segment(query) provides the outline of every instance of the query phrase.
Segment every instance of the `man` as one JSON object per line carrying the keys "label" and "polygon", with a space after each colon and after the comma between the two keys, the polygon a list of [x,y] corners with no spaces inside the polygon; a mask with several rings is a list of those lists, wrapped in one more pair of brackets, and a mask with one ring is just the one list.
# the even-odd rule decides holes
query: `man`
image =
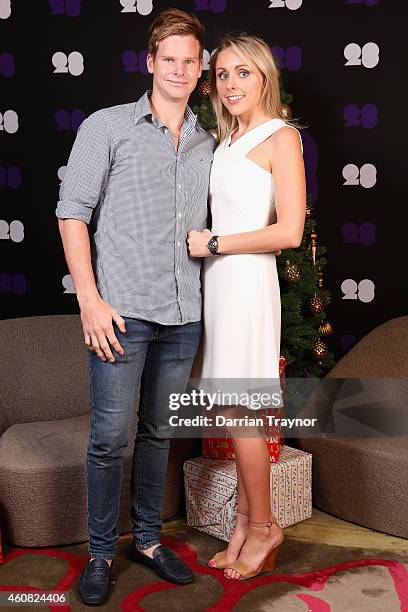
{"label": "man", "polygon": [[[169,9],[158,16],[149,30],[148,69],[153,76],[153,89],[142,96],[137,103],[120,105],[96,111],[82,123],[70,156],[56,212],[67,263],[76,289],[86,345],[89,349],[89,368],[91,403],[91,429],[87,451],[86,472],[88,501],[89,561],[79,580],[78,589],[82,601],[87,604],[104,604],[110,595],[111,567],[118,539],[117,525],[123,462],[137,389],[140,382],[139,422],[134,449],[131,483],[132,503],[133,559],[153,568],[160,577],[179,584],[192,582],[192,572],[172,551],[159,543],[160,517],[171,433],[169,423],[169,379],[172,392],[184,392],[201,335],[200,259],[188,257],[186,238],[188,231],[206,228],[208,183],[215,140],[201,128],[187,103],[202,72],[203,28],[196,17],[175,9]],[[96,229],[91,251],[87,225],[93,217]]]}

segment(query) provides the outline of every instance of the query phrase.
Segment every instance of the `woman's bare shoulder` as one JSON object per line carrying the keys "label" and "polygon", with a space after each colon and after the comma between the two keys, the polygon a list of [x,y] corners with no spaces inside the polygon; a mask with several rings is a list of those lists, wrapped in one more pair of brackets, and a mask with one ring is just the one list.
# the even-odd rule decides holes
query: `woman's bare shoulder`
{"label": "woman's bare shoulder", "polygon": [[287,154],[292,154],[298,150],[302,155],[303,151],[302,142],[300,132],[293,126],[286,124],[281,127],[272,134],[265,142],[266,147],[271,158],[281,157]]}

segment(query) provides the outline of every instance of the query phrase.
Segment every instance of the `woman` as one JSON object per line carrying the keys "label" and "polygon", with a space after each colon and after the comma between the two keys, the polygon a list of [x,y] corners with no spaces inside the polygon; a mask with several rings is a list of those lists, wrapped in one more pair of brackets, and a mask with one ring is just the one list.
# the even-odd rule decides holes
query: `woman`
{"label": "woman", "polygon": [[[306,202],[305,179],[300,133],[283,118],[280,97],[278,69],[267,44],[258,37],[241,35],[224,38],[210,61],[210,96],[217,117],[220,143],[215,153],[210,182],[211,230],[189,232],[187,240],[190,256],[206,258],[203,273],[204,313],[203,352],[200,379],[258,379],[278,380],[280,347],[280,296],[275,254],[278,250],[299,247],[303,233]],[[233,579],[245,579],[273,569],[283,534],[271,513],[269,484],[270,462],[266,441],[263,436],[244,437],[231,428],[237,465],[238,508],[237,523],[227,549],[209,561],[209,566],[224,569],[225,577]],[[223,406],[223,415],[238,416],[248,411],[242,406]]]}

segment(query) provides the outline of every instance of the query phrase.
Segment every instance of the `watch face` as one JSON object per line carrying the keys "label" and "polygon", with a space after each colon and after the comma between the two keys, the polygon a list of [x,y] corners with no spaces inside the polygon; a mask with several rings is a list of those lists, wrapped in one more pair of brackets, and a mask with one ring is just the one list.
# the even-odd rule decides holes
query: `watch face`
{"label": "watch face", "polygon": [[218,244],[217,240],[214,236],[213,238],[211,238],[208,244],[208,248],[210,252],[214,254],[215,253],[217,252]]}

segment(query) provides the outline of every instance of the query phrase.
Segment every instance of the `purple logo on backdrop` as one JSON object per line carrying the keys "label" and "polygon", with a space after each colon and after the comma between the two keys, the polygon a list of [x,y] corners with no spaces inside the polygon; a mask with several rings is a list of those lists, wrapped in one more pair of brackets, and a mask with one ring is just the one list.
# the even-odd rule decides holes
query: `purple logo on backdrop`
{"label": "purple logo on backdrop", "polygon": [[51,10],[51,15],[61,15],[65,14],[71,17],[77,17],[81,12],[81,0],[48,0],[49,6]]}
{"label": "purple logo on backdrop", "polygon": [[378,110],[376,105],[372,104],[364,104],[361,108],[355,104],[349,104],[344,109],[343,114],[345,121],[345,127],[361,126],[367,129],[371,129],[377,126],[378,122]]}
{"label": "purple logo on backdrop", "polygon": [[348,352],[356,343],[357,341],[356,337],[352,335],[345,335],[341,338],[340,343],[341,351],[344,353]]}
{"label": "purple logo on backdrop", "polygon": [[319,159],[318,150],[315,142],[311,135],[306,130],[301,130],[300,132],[302,136],[303,150],[307,188],[307,192],[311,197],[311,203],[314,207],[316,203],[318,195],[318,183],[316,175],[319,163]]}
{"label": "purple logo on backdrop", "polygon": [[143,74],[148,74],[148,71],[146,62],[148,51],[145,49],[138,53],[132,50],[125,51],[121,56],[123,67],[124,65],[123,71],[128,72],[139,72]]}
{"label": "purple logo on backdrop", "polygon": [[14,293],[18,295],[24,295],[27,290],[27,282],[26,278],[24,274],[20,273],[11,274],[6,272],[0,272],[0,293]]}
{"label": "purple logo on backdrop", "polygon": [[13,76],[15,73],[15,61],[13,55],[7,52],[0,55],[0,74],[7,77]]}
{"label": "purple logo on backdrop", "polygon": [[378,4],[380,0],[346,0],[346,4],[364,4],[368,6],[374,6]]}
{"label": "purple logo on backdrop", "polygon": [[22,179],[21,170],[18,166],[13,165],[8,167],[0,165],[0,187],[5,187],[7,186],[13,189],[17,189],[21,187],[22,183]]}
{"label": "purple logo on backdrop", "polygon": [[201,11],[211,11],[215,13],[223,13],[226,9],[227,0],[195,0],[194,4],[195,4],[194,10]]}
{"label": "purple logo on backdrop", "polygon": [[62,131],[72,131],[76,132],[83,121],[86,117],[85,113],[81,109],[76,109],[72,111],[68,111],[64,109],[59,109],[55,114],[55,119],[57,126],[57,130]]}
{"label": "purple logo on backdrop", "polygon": [[284,49],[280,47],[271,47],[271,50],[275,58],[276,58],[281,69],[285,68],[291,71],[295,71],[300,69],[302,65],[302,51],[300,47],[293,45]]}
{"label": "purple logo on backdrop", "polygon": [[370,222],[364,222],[360,224],[353,222],[347,222],[342,226],[343,242],[346,244],[360,244],[364,246],[370,246],[376,242],[376,229],[374,224]]}

